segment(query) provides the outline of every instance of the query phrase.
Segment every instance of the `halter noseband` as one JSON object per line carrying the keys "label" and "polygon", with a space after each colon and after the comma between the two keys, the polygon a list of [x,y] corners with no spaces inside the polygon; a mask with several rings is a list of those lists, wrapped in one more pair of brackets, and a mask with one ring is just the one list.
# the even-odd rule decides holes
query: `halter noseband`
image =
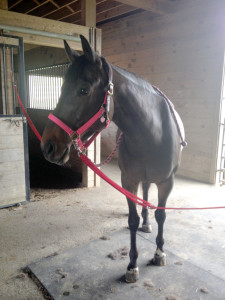
{"label": "halter noseband", "polygon": [[[111,96],[113,95],[113,90],[114,86],[112,82],[112,71],[111,67],[107,62],[104,57],[101,57],[102,62],[105,67],[106,70],[107,67],[108,80],[107,91],[106,91],[103,103],[100,108],[98,112],[92,117],[83,125],[78,129],[74,131],[58,118],[51,113],[48,117],[50,120],[56,124],[67,133],[70,137],[75,148],[78,152],[78,154],[82,154],[86,148],[88,148],[91,143],[93,142],[103,129],[107,128],[110,122],[108,114],[109,114]],[[104,128],[103,128],[99,131],[94,133],[89,140],[85,143],[82,142],[81,138],[81,134],[82,134],[94,124],[98,120],[102,123],[106,122],[106,124]]]}

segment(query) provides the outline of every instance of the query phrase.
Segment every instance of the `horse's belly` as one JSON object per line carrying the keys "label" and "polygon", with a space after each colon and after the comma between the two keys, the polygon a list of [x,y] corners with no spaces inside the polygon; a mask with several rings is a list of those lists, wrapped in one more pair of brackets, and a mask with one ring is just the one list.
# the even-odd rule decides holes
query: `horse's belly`
{"label": "horse's belly", "polygon": [[180,154],[180,147],[179,140],[175,140],[171,143],[167,143],[166,146],[158,145],[157,147],[153,147],[147,143],[143,142],[141,147],[135,147],[127,141],[123,141],[120,146],[119,151],[119,164],[121,171],[126,173],[127,176],[131,177],[136,178],[140,181],[145,181],[153,183],[159,183],[163,181],[168,178],[171,174],[178,166]]}
{"label": "horse's belly", "polygon": [[144,159],[136,159],[128,158],[128,156],[125,160],[121,159],[119,159],[119,163],[121,171],[126,173],[128,175],[127,176],[135,178],[140,182],[145,182],[145,181],[158,184],[168,178],[176,167],[175,163],[174,166],[169,160],[168,163],[161,163],[160,160],[150,159],[152,158]]}

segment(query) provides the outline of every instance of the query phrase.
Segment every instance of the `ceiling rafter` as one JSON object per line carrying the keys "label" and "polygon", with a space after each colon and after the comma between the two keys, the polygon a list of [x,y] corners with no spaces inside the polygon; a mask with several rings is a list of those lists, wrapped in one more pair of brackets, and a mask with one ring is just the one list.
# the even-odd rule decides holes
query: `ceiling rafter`
{"label": "ceiling rafter", "polygon": [[[47,18],[51,16],[53,14],[59,12],[59,11],[64,9],[67,8],[71,13],[68,14],[62,17],[62,16],[56,19],[59,20],[60,20],[69,16],[80,11],[81,10],[81,6],[80,3],[82,3],[78,0],[74,0],[69,3],[65,4],[61,6],[57,6],[59,7],[55,9],[49,12],[48,12],[44,15],[41,17],[47,17]],[[75,9],[72,7],[70,6],[72,5],[75,4]],[[55,2],[53,1],[55,0],[51,1],[51,2]]]}
{"label": "ceiling rafter", "polygon": [[157,14],[167,14],[171,12],[172,7],[174,7],[174,3],[171,2],[173,1],[163,0],[122,0],[116,0],[121,3],[133,6],[137,8],[143,9]]}
{"label": "ceiling rafter", "polygon": [[8,7],[8,9],[11,9],[17,5],[24,0],[19,0],[17,1]]}
{"label": "ceiling rafter", "polygon": [[50,2],[58,8],[60,8],[60,6],[53,0],[49,0]]}
{"label": "ceiling rafter", "polygon": [[[76,24],[82,24],[82,13],[83,15],[81,4],[82,0],[17,0],[8,0],[8,10],[16,12],[45,18],[50,19],[62,21],[69,23]],[[156,6],[155,2],[163,4],[170,1],[168,0],[103,0],[96,0],[96,13],[97,25],[116,19],[136,13],[141,11],[140,8],[147,8],[143,7],[143,3],[151,3],[151,11],[153,10],[159,12],[160,10],[160,6]]]}

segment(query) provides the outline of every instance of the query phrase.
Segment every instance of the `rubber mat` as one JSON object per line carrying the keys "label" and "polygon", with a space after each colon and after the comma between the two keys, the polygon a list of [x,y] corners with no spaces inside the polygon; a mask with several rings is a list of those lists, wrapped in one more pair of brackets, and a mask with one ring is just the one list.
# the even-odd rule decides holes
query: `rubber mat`
{"label": "rubber mat", "polygon": [[148,263],[153,256],[156,247],[152,240],[152,235],[142,233],[137,235],[137,242],[139,254],[138,263],[140,274],[139,280],[133,284],[127,284],[124,279],[124,276],[129,260],[128,248],[129,244],[129,230],[125,229],[111,234],[89,243],[43,259],[28,266],[29,270],[33,276],[44,288],[49,297],[56,300],[61,299],[69,300],[73,299],[130,299],[140,300],[151,299],[184,300],[196,299],[225,300],[225,281],[220,278],[213,275],[208,271],[198,267],[191,263],[183,260],[171,252],[167,250],[167,265],[163,267],[152,266]]}

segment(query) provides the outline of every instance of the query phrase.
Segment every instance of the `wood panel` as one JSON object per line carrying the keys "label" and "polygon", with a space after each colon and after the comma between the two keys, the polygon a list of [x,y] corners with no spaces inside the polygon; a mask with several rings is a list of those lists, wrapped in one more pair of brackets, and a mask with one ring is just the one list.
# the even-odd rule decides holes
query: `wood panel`
{"label": "wood panel", "polygon": [[24,154],[23,127],[22,117],[2,117],[0,120],[0,207],[13,205],[13,204],[26,201],[25,173]]}
{"label": "wood panel", "polygon": [[112,8],[110,10],[104,11],[98,13],[97,16],[96,20],[97,24],[99,24],[103,22],[106,22],[106,20],[110,20],[111,19],[119,17],[117,16],[122,16],[122,15],[130,13],[136,11],[136,10],[133,6],[125,5],[124,5],[120,4],[122,5],[118,5],[112,6]]}
{"label": "wood panel", "polygon": [[77,25],[73,25],[66,23],[58,21],[51,20],[44,18],[41,19],[38,17],[31,16],[18,13],[1,10],[0,11],[0,16],[1,24],[9,25],[13,26],[22,27],[28,28],[36,30],[49,32],[61,34],[69,34],[67,35],[81,34],[88,38],[89,38],[89,28],[82,26]]}
{"label": "wood panel", "polygon": [[68,58],[66,54],[64,49],[48,47],[36,47],[25,52],[25,66],[26,70],[29,70],[42,67],[58,65],[58,64],[62,64],[68,62]]}
{"label": "wood panel", "polygon": [[8,1],[6,0],[0,0],[0,9],[2,9],[7,10],[8,8]]}
{"label": "wood panel", "polygon": [[[85,36],[89,40],[89,28],[84,26],[74,25],[59,21],[55,21],[43,18],[36,17],[8,11],[0,10],[0,24],[12,26],[20,28],[31,29],[38,31],[53,33],[71,36],[77,36],[81,34]],[[13,29],[10,33],[18,36],[22,36],[24,39],[24,43],[63,48],[63,44],[62,39],[57,38],[53,37],[48,37],[26,33],[13,32]],[[71,41],[70,43],[72,48],[77,50],[81,50],[80,42]]]}
{"label": "wood panel", "polygon": [[103,31],[103,55],[111,62],[138,74],[157,86],[168,95],[175,105],[184,122],[188,144],[183,153],[183,158],[179,174],[203,181],[213,183],[215,179],[219,114],[224,51],[223,14],[225,10],[225,2],[218,0],[209,3],[206,7],[203,0],[196,1],[186,1],[179,4],[179,8],[173,14],[156,17],[149,13],[144,12],[100,26]]}

